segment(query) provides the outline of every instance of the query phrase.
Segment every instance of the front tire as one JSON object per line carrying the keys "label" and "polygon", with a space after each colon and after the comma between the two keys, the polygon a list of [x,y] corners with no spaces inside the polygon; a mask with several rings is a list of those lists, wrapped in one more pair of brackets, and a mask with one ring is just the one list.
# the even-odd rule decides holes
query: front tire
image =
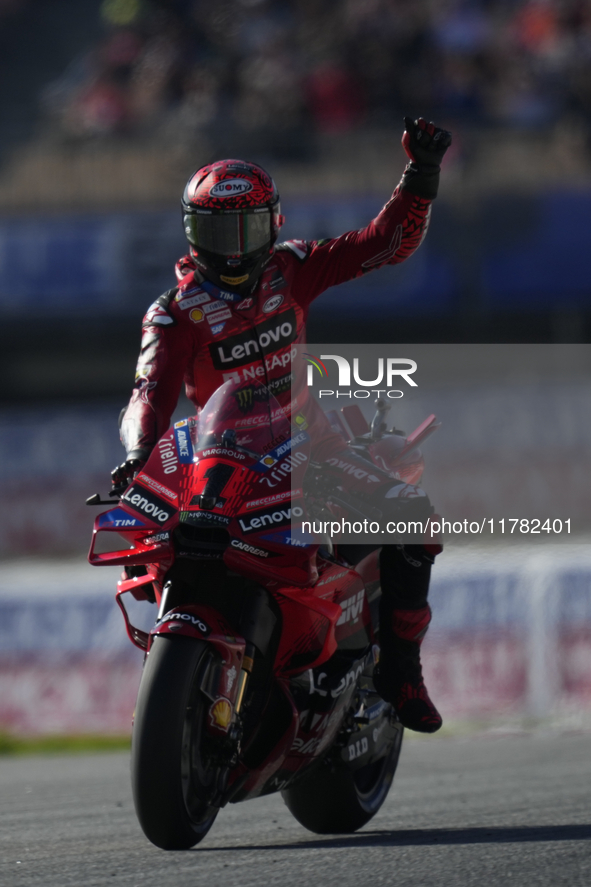
{"label": "front tire", "polygon": [[319,834],[341,834],[354,832],[367,823],[378,811],[386,799],[397,766],[401,748],[403,732],[403,727],[399,724],[395,740],[386,754],[378,760],[356,770],[351,770],[341,764],[335,765],[322,764],[311,773],[309,777],[282,791],[283,799],[291,813],[306,829]]}
{"label": "front tire", "polygon": [[133,797],[137,816],[146,837],[155,845],[166,850],[188,849],[201,841],[210,829],[219,810],[209,804],[216,772],[204,751],[204,729],[208,702],[201,689],[213,664],[209,647],[203,642],[184,637],[159,636],[155,638],[145,664],[138,693],[132,737],[131,764]]}

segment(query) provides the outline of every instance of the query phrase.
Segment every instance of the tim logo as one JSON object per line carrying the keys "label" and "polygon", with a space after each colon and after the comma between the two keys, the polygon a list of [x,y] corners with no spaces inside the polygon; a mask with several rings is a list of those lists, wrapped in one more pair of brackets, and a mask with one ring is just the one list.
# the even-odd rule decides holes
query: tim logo
{"label": "tim logo", "polygon": [[232,197],[247,193],[252,190],[252,184],[242,179],[237,178],[233,179],[229,179],[219,182],[212,187],[209,192],[211,196],[219,198]]}
{"label": "tim logo", "polygon": [[342,609],[342,613],[336,625],[344,625],[351,621],[354,622],[358,619],[363,607],[365,593],[364,589],[356,595],[340,603]]}

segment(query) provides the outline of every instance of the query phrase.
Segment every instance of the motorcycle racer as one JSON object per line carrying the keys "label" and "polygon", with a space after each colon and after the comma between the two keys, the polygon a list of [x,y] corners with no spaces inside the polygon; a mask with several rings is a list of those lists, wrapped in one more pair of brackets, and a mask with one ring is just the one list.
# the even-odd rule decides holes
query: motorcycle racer
{"label": "motorcycle racer", "polygon": [[[402,507],[410,519],[425,519],[433,511],[423,490],[393,481],[393,477],[376,469],[369,489],[366,471],[349,472],[350,465],[368,466],[330,426],[317,404],[304,393],[292,398],[292,345],[305,342],[305,325],[310,303],[326,289],[388,264],[399,264],[416,250],[427,233],[432,201],[437,193],[441,160],[451,142],[451,134],[421,119],[406,118],[402,143],[410,159],[399,185],[377,217],[361,230],[348,232],[337,238],[310,242],[295,240],[275,245],[283,221],[276,184],[260,166],[240,160],[222,160],[200,168],[189,180],[182,198],[183,223],[190,251],[176,263],[177,285],[157,299],[146,312],[134,390],[121,422],[121,438],[127,453],[126,461],[112,472],[113,493],[124,491],[169,425],[183,381],[190,401],[199,409],[225,380],[262,381],[281,404],[305,417],[315,460],[322,462],[351,490],[378,503],[385,513],[399,514]],[[422,678],[419,648],[432,616],[427,601],[431,565],[439,546],[416,545],[384,545],[380,555],[382,594],[380,616],[381,660],[374,674],[376,688],[385,700],[392,702],[403,725],[421,732],[433,732],[441,727],[441,718],[429,697]]]}

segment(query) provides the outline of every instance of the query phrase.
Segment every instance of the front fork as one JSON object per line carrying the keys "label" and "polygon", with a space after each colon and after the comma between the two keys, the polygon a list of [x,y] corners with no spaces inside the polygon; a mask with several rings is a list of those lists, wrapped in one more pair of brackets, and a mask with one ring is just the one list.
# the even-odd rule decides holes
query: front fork
{"label": "front fork", "polygon": [[246,688],[249,677],[252,672],[254,664],[254,660],[255,648],[253,644],[247,642],[243,658],[242,667],[240,671],[236,701],[234,709],[236,716],[240,715],[241,710],[245,695]]}

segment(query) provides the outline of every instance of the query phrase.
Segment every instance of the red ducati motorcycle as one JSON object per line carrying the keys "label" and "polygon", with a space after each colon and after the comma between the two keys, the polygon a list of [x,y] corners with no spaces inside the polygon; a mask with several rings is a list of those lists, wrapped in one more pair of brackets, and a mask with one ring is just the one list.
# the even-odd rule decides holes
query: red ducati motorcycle
{"label": "red ducati motorcycle", "polygon": [[[266,386],[228,381],[217,390],[197,417],[178,422],[159,440],[148,461],[118,501],[96,518],[89,558],[92,565],[120,565],[124,568],[116,596],[131,641],[146,652],[132,732],[132,785],[137,816],[148,839],[163,849],[188,849],[203,839],[223,806],[279,791],[293,815],[307,828],[318,833],[347,833],[358,829],[374,816],[385,800],[397,766],[403,731],[391,706],[376,695],[371,676],[379,654],[378,602],[380,594],[377,552],[358,546],[333,547],[330,542],[294,534],[291,520],[321,512],[342,513],[349,501],[346,492],[334,486],[334,507],[329,489],[319,501],[304,414],[295,415],[293,425]],[[432,415],[410,437],[384,432],[383,408],[369,428],[357,406],[345,408],[352,444],[370,460],[410,483],[418,482],[424,465],[418,446],[437,426]],[[127,595],[159,605],[156,623],[149,633],[131,624],[123,599]],[[88,504],[106,504],[96,494]],[[340,416],[330,418],[344,430]]]}

